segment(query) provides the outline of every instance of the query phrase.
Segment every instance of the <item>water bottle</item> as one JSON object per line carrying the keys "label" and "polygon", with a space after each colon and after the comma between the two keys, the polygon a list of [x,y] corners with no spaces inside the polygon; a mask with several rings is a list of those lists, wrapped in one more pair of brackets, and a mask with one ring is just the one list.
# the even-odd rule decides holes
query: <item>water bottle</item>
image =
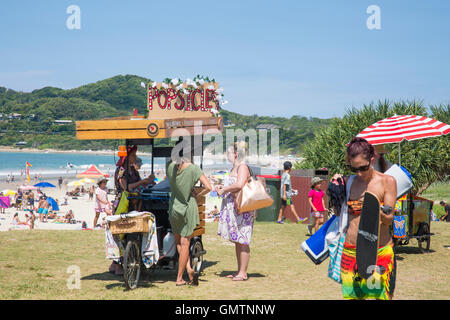
{"label": "water bottle", "polygon": [[175,254],[176,250],[175,239],[174,235],[169,228],[168,231],[163,240],[163,255],[167,257],[173,257]]}

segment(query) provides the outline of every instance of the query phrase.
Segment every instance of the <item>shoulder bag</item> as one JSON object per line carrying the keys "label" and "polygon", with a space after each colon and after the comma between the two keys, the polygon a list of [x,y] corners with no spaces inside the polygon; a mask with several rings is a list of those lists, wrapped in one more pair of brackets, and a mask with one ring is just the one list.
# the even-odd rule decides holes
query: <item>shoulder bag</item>
{"label": "shoulder bag", "polygon": [[247,166],[250,172],[250,176],[242,189],[238,191],[235,197],[235,205],[236,209],[239,214],[246,212],[253,211],[273,205],[273,199],[269,194],[266,189],[265,181],[257,179],[252,175],[251,169]]}

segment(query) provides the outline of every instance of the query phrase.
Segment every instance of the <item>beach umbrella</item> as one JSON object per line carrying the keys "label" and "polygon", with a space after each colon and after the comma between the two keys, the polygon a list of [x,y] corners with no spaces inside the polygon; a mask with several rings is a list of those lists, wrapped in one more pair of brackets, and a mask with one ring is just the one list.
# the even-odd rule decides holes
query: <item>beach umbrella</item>
{"label": "beach umbrella", "polygon": [[51,197],[48,197],[47,200],[48,204],[52,206],[52,210],[55,211],[59,211],[59,207],[55,199]]}
{"label": "beach umbrella", "polygon": [[89,178],[84,178],[78,181],[81,183],[84,184],[94,184],[95,182],[95,181]]}
{"label": "beach umbrella", "polygon": [[66,185],[71,187],[75,186],[81,186],[84,184],[79,181],[73,181],[69,183]]}
{"label": "beach umbrella", "polygon": [[394,143],[398,143],[399,147],[399,165],[401,161],[400,152],[400,145],[403,140],[409,141],[450,134],[450,125],[431,118],[413,115],[395,115],[395,116],[384,119],[377,122],[362,130],[357,136],[365,139],[373,145]]}
{"label": "beach umbrella", "polygon": [[94,179],[104,177],[109,177],[109,175],[102,172],[94,165],[91,165],[86,171],[76,175],[77,178],[92,178]]}
{"label": "beach umbrella", "polygon": [[4,194],[2,195],[8,196],[12,196],[16,194],[18,192],[12,191],[14,190],[4,189],[6,190],[0,191]]}
{"label": "beach umbrella", "polygon": [[56,186],[48,182],[43,182],[36,184],[33,186],[40,188],[53,187],[51,188],[55,187],[56,187]]}
{"label": "beach umbrella", "polygon": [[39,188],[34,186],[28,185],[23,185],[25,186],[20,186],[19,189],[24,190],[35,190]]}

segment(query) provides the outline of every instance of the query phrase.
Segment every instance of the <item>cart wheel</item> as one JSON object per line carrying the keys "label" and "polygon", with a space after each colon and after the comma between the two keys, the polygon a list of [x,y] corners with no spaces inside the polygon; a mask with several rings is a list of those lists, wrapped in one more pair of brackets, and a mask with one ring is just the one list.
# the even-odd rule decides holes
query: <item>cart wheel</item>
{"label": "cart wheel", "polygon": [[125,285],[126,285],[127,289],[132,290],[136,288],[138,284],[140,273],[141,265],[140,252],[139,247],[136,241],[131,240],[127,242],[126,249],[125,248],[123,267]]}
{"label": "cart wheel", "polygon": [[[422,238],[423,240],[418,239],[418,246],[421,253],[423,253],[430,250],[430,246],[431,238],[429,235],[429,228],[428,224],[423,224],[421,228],[421,230],[420,234],[423,235],[427,235],[426,237]],[[425,249],[423,246],[423,242],[426,242]]]}
{"label": "cart wheel", "polygon": [[202,243],[200,239],[194,239],[190,251],[191,267],[195,270],[193,271],[199,274],[200,274],[202,270],[203,260],[203,256],[204,252]]}

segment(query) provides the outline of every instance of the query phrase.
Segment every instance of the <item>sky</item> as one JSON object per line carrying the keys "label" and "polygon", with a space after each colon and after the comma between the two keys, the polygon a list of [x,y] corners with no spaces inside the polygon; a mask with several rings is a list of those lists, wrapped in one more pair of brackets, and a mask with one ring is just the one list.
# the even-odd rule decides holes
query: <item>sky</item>
{"label": "sky", "polygon": [[[47,86],[69,89],[118,75],[133,74],[159,81],[165,78],[192,78],[198,74],[215,78],[223,89],[227,102],[226,109],[240,114],[290,117],[294,115],[323,118],[340,117],[350,108],[385,100],[395,101],[418,99],[426,105],[450,104],[450,1],[372,0],[328,0],[293,1],[283,0],[172,1],[36,0],[2,2],[0,10],[0,86],[27,92]],[[73,12],[66,9],[75,4],[80,10],[80,29],[70,29],[66,21],[73,22]],[[374,4],[379,8],[379,16],[367,9]],[[369,29],[370,25],[379,20],[379,29]]]}

